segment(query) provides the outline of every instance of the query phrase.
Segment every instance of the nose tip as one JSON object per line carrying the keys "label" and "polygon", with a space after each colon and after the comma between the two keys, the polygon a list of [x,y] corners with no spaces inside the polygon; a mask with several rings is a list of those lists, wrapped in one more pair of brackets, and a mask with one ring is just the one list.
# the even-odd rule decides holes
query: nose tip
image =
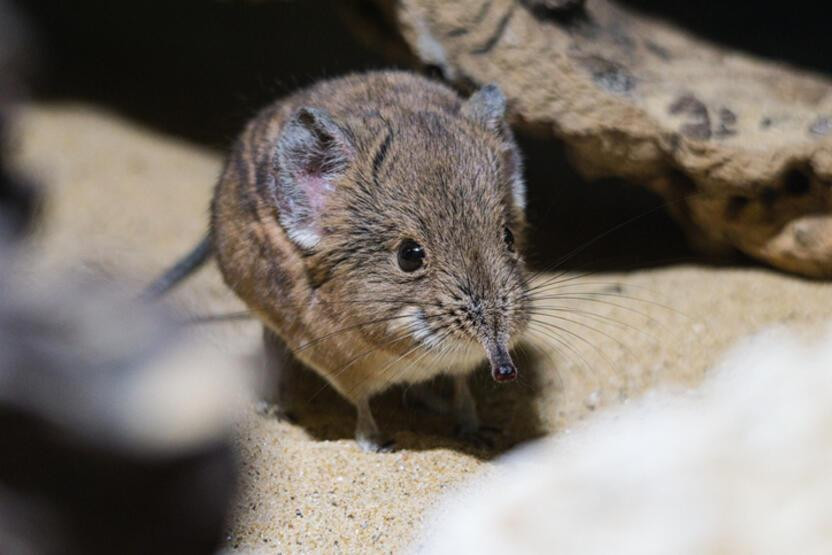
{"label": "nose tip", "polygon": [[492,367],[492,376],[495,381],[500,382],[507,382],[514,381],[517,377],[517,368],[510,362],[506,362]]}
{"label": "nose tip", "polygon": [[492,378],[499,383],[510,382],[517,379],[518,372],[508,351],[508,345],[504,342],[499,342],[484,340],[484,346],[490,363]]}

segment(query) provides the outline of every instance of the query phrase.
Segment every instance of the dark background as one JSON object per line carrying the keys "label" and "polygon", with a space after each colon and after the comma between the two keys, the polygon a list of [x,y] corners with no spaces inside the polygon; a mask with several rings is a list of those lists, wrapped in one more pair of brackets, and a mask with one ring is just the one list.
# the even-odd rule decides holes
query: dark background
{"label": "dark background", "polygon": [[[76,100],[100,104],[154,128],[220,149],[225,148],[245,122],[258,108],[277,97],[315,80],[356,70],[407,65],[407,61],[381,53],[358,38],[344,16],[346,7],[364,6],[363,14],[373,20],[372,7],[359,1],[144,0],[139,2],[27,0],[14,3],[29,23],[34,34],[32,94],[38,100]],[[633,185],[608,181],[586,184],[570,169],[561,149],[554,141],[521,137],[530,188],[530,219],[533,225],[532,246],[539,260],[550,262],[611,228],[661,205],[661,200]],[[832,74],[832,39],[824,2],[752,2],[733,0],[714,2],[669,2],[657,0],[628,0],[625,4],[670,20],[695,33],[751,53]],[[624,268],[667,263],[693,257],[677,228],[663,210],[654,211],[601,238],[564,267]]]}

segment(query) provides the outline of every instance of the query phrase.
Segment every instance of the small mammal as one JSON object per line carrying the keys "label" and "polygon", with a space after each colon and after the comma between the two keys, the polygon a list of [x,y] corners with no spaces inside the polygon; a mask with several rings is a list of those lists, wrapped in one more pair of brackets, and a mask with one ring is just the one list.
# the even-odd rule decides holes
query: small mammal
{"label": "small mammal", "polygon": [[505,100],[497,86],[485,86],[465,100],[444,85],[410,73],[389,71],[351,75],[319,83],[268,106],[249,123],[235,144],[214,193],[209,237],[157,284],[155,293],[169,287],[213,252],[226,283],[298,359],[323,377],[357,408],[356,440],[366,450],[386,450],[390,444],[381,434],[369,408],[369,398],[396,383],[419,383],[445,372],[454,379],[453,412],[462,435],[477,434],[480,424],[466,378],[486,358],[496,381],[511,381],[518,375],[508,350],[528,323],[528,292],[524,263],[514,243],[523,233],[525,193],[520,154],[504,118]]}

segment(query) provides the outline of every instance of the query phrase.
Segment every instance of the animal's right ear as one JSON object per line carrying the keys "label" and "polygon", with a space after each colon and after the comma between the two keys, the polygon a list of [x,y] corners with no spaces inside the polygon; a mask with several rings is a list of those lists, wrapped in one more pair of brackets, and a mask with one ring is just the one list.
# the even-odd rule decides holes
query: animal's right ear
{"label": "animal's right ear", "polygon": [[281,223],[291,239],[302,249],[313,249],[320,240],[322,231],[320,220],[337,180],[344,174],[355,155],[354,147],[348,133],[339,127],[325,110],[305,107],[295,112],[285,125],[279,136],[275,155],[277,189],[275,193]]}

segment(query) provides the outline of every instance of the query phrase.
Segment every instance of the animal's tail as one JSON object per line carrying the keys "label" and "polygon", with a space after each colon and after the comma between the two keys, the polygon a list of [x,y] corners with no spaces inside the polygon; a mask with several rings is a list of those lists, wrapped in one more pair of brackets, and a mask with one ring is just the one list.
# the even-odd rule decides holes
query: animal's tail
{"label": "animal's tail", "polygon": [[204,264],[213,255],[213,248],[210,234],[206,234],[196,246],[173,266],[160,276],[143,291],[140,297],[143,300],[153,300],[157,299],[173,288]]}

